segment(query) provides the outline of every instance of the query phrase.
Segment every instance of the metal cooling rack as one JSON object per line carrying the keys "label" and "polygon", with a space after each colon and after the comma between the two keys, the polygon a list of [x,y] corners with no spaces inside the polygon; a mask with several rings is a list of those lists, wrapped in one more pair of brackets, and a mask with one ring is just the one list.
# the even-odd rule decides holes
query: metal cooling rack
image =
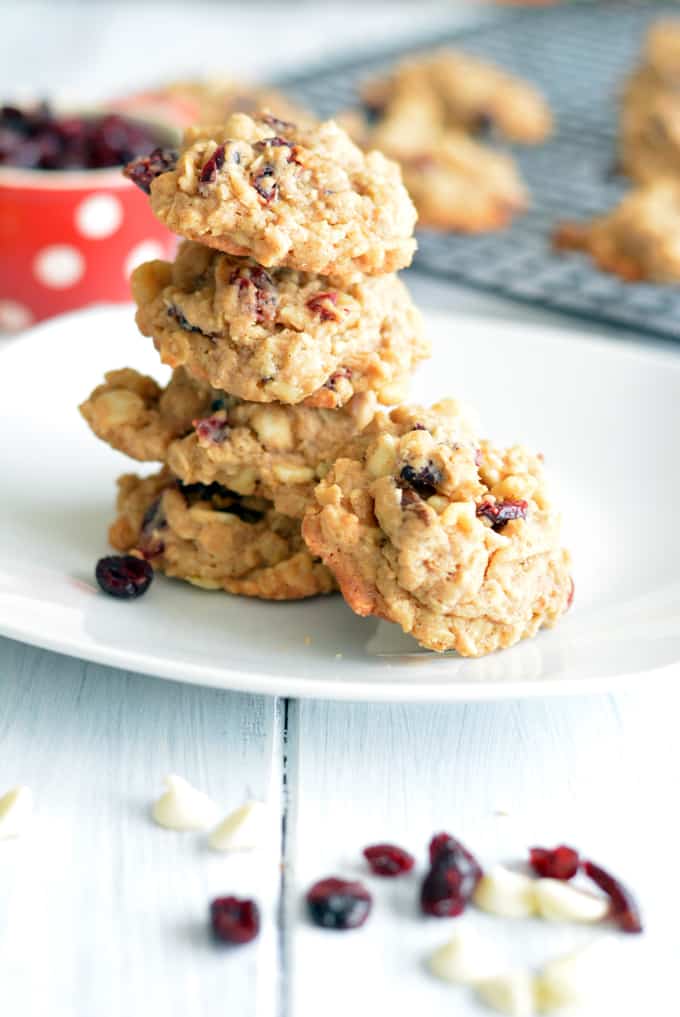
{"label": "metal cooling rack", "polygon": [[550,231],[557,221],[584,219],[612,207],[626,190],[627,182],[611,174],[616,159],[617,95],[621,84],[638,59],[642,38],[650,21],[664,14],[680,14],[679,8],[646,3],[645,7],[609,5],[573,7],[509,14],[472,29],[440,33],[408,46],[359,55],[279,80],[277,84],[324,118],[359,103],[357,87],[364,79],[382,71],[406,54],[448,43],[495,61],[507,69],[535,82],[548,98],[556,119],[556,135],[543,147],[512,147],[532,196],[532,208],[503,231],[472,237],[421,229],[418,234],[419,248],[413,268],[526,302],[680,340],[680,287],[626,284],[595,269],[585,256],[571,253],[559,255],[550,251]]}

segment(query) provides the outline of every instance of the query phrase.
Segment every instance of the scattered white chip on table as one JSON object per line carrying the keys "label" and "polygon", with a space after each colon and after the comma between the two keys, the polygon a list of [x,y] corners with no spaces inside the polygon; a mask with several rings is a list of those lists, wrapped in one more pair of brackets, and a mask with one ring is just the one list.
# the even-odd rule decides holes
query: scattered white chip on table
{"label": "scattered white chip on table", "polygon": [[167,829],[179,831],[199,831],[209,829],[216,821],[219,815],[218,807],[206,794],[198,790],[181,777],[175,775],[171,775],[165,778],[166,790],[155,803],[152,810],[152,815],[155,822]]}

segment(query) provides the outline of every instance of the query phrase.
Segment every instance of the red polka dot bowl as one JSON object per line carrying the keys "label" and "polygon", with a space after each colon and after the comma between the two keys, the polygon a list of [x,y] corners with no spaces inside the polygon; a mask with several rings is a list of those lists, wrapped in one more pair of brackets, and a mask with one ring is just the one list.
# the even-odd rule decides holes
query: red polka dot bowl
{"label": "red polka dot bowl", "polygon": [[130,299],[129,276],[132,269],[145,260],[173,256],[177,239],[152,216],[147,196],[121,175],[121,169],[48,170],[22,169],[6,166],[0,168],[0,332],[15,332],[45,318],[97,302],[123,302]]}

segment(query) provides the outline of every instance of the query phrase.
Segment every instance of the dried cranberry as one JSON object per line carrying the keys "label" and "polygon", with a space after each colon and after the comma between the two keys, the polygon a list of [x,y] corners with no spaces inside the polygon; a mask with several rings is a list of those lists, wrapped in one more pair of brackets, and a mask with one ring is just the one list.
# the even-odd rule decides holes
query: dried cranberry
{"label": "dried cranberry", "polygon": [[311,297],[306,303],[307,308],[313,312],[319,315],[322,320],[329,320],[338,321],[340,317],[337,307],[338,293],[330,290],[325,292],[321,292]]}
{"label": "dried cranberry", "polygon": [[200,174],[199,181],[201,185],[211,184],[216,180],[217,174],[223,167],[225,159],[225,145],[219,145],[204,165]]}
{"label": "dried cranberry", "polygon": [[238,287],[239,297],[249,302],[255,321],[262,323],[270,323],[274,321],[278,304],[278,295],[276,286],[270,275],[260,266],[254,265],[252,266],[244,266],[235,270],[230,277],[230,282]]}
{"label": "dried cranberry", "polygon": [[252,185],[265,202],[269,203],[277,197],[278,189],[278,184],[275,178],[275,166],[271,163],[265,163],[260,171],[252,176],[251,181]]}
{"label": "dried cranberry", "polygon": [[447,834],[438,834],[430,842],[431,867],[422,884],[420,901],[422,912],[437,917],[452,917],[461,914],[465,909],[484,873],[476,859],[458,840]]}
{"label": "dried cranberry", "polygon": [[178,154],[175,150],[160,148],[155,149],[147,156],[141,156],[128,163],[122,173],[146,193],[150,194],[152,181],[157,177],[173,169],[177,163]]}
{"label": "dried cranberry", "polygon": [[492,524],[492,528],[497,532],[503,529],[507,522],[517,519],[526,519],[528,504],[525,500],[507,499],[498,502],[484,501],[477,506],[476,513],[478,517],[486,518]]}
{"label": "dried cranberry", "polygon": [[575,876],[578,870],[580,861],[578,852],[574,849],[565,845],[561,845],[553,849],[534,847],[530,848],[530,865],[538,875],[543,877],[564,880],[570,880]]}
{"label": "dried cranberry", "polygon": [[403,849],[395,845],[389,844],[377,844],[364,849],[363,853],[373,873],[381,876],[392,877],[409,872],[413,869],[415,862],[413,856]]}
{"label": "dried cranberry", "polygon": [[306,897],[309,914],[314,924],[325,928],[342,930],[356,928],[364,924],[368,917],[372,906],[372,898],[367,889],[358,881],[347,881],[339,878],[329,877],[314,884],[308,892]]}
{"label": "dried cranberry", "polygon": [[275,130],[280,132],[288,130],[294,130],[296,126],[294,123],[286,121],[277,117],[272,114],[266,114],[261,117],[263,122],[267,124]]}
{"label": "dried cranberry", "polygon": [[352,376],[352,372],[350,368],[341,368],[332,373],[325,383],[323,387],[335,391],[338,382],[343,379],[349,380]]}
{"label": "dried cranberry", "polygon": [[208,442],[212,444],[220,444],[225,441],[229,433],[229,427],[225,416],[213,415],[209,417],[192,421],[193,425],[200,440]]}
{"label": "dried cranberry", "polygon": [[570,590],[567,601],[566,609],[569,610],[573,604],[575,593],[575,584],[573,578],[574,577],[570,577]]}
{"label": "dried cranberry", "polygon": [[229,896],[214,899],[210,906],[210,912],[211,924],[214,936],[220,941],[236,945],[246,943],[255,939],[259,933],[260,925],[259,909],[255,901]]}
{"label": "dried cranberry", "polygon": [[146,592],[153,578],[153,570],[147,561],[131,555],[115,555],[101,558],[97,563],[95,572],[96,580],[103,591],[116,598],[125,599],[137,598]]}
{"label": "dried cranberry", "polygon": [[168,316],[174,319],[183,330],[188,332],[195,333],[204,334],[200,328],[191,324],[180,309],[174,305],[171,305],[167,310]]}
{"label": "dried cranberry", "polygon": [[23,110],[10,106],[0,108],[0,163],[38,169],[60,170],[78,168],[96,168],[122,165],[151,147],[157,139],[156,132],[143,125],[115,114],[107,114],[85,117],[57,117],[45,103],[35,108]]}
{"label": "dried cranberry", "polygon": [[164,542],[157,537],[157,531],[162,530],[167,524],[162,507],[161,498],[156,498],[147,509],[143,518],[139,543],[137,549],[143,556],[147,560],[157,557],[164,552]]}
{"label": "dried cranberry", "polygon": [[427,498],[437,493],[437,485],[442,481],[442,473],[430,462],[426,466],[416,469],[408,464],[403,467],[400,473],[400,478],[402,482],[412,488],[418,494],[422,497]]}
{"label": "dried cranberry", "polygon": [[581,866],[585,874],[597,884],[609,897],[611,904],[611,917],[622,930],[628,933],[641,933],[643,928],[638,904],[629,889],[605,870],[591,861],[585,859]]}

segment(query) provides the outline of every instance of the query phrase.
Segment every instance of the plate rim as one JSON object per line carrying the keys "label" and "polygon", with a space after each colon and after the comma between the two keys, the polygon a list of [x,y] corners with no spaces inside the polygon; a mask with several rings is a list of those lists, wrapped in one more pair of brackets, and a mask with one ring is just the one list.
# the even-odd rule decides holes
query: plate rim
{"label": "plate rim", "polygon": [[[188,672],[186,662],[111,646],[101,648],[79,638],[75,631],[60,637],[52,628],[47,632],[37,632],[13,618],[11,594],[9,611],[5,612],[0,599],[0,635],[39,648],[84,661],[167,680],[249,694],[336,701],[400,703],[492,702],[516,699],[598,694],[625,691],[646,675],[658,682],[672,679],[679,662],[639,669],[614,676],[597,674],[579,678],[559,677],[551,679],[515,679],[475,682],[471,680],[432,684],[426,681],[396,682],[337,681],[256,670],[246,670],[196,662]],[[484,313],[474,314],[423,308],[424,320],[450,324],[453,318],[461,327],[475,330],[495,328],[505,332],[520,332],[549,341],[586,343],[591,348],[626,360],[652,362],[680,372],[680,354],[663,344],[628,339],[617,344],[617,338],[587,333],[580,334],[558,322],[510,321]],[[130,304],[97,304],[43,321],[0,347],[0,372],[5,359],[43,341],[44,334],[67,327],[70,321],[122,312]]]}

